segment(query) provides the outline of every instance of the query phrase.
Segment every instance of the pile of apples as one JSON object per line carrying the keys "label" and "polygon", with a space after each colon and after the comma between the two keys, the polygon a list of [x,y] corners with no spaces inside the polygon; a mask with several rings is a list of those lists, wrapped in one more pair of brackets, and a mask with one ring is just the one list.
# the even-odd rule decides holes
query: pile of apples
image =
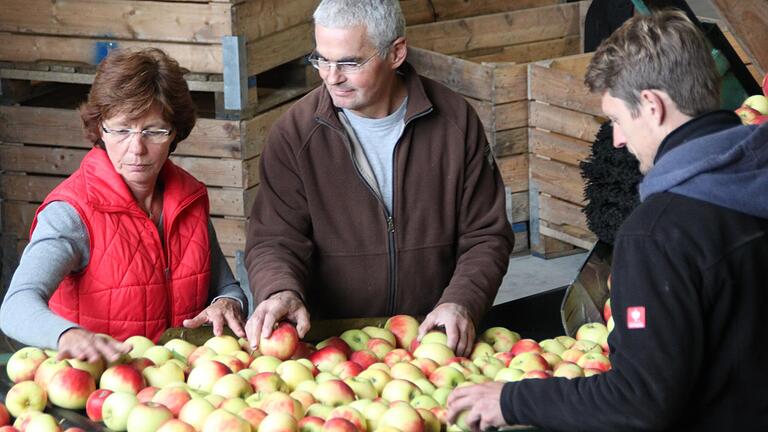
{"label": "pile of apples", "polygon": [[747,98],[739,108],[734,110],[741,119],[743,125],[758,125],[768,123],[768,74],[764,77],[762,85],[763,95],[753,95]]}
{"label": "pile of apples", "polygon": [[246,340],[225,335],[210,338],[200,347],[178,338],[159,346],[139,335],[127,339],[134,349],[117,363],[109,364],[54,359],[57,353],[27,346],[13,354],[6,367],[9,378],[14,382],[0,411],[0,431],[62,431],[54,416],[44,413],[47,403],[64,408],[85,411],[88,417],[116,431],[143,432],[215,431],[220,432],[354,432],[375,431],[430,432],[467,430],[466,424],[446,424],[446,400],[454,388],[475,383],[556,377],[573,378],[598,374],[611,369],[607,344],[608,328],[601,323],[584,324],[574,338],[562,336],[537,342],[501,326],[488,329],[480,335],[469,358],[456,356],[446,344],[446,335],[440,331],[429,332],[419,342],[416,338],[419,322],[408,314],[391,317],[384,326],[348,330],[314,345],[300,341],[294,326],[280,322],[269,339],[261,339],[258,351],[251,351]]}

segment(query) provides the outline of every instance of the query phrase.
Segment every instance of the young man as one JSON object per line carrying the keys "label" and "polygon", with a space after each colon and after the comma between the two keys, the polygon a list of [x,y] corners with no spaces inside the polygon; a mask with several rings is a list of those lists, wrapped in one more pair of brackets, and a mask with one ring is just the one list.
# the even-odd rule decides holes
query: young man
{"label": "young man", "polygon": [[427,315],[419,330],[421,335],[434,326],[444,326],[451,347],[464,356],[472,350],[476,326],[494,298],[507,267],[514,239],[505,214],[504,188],[478,117],[462,97],[439,84],[419,76],[406,61],[405,21],[397,0],[323,0],[314,13],[316,48],[310,59],[325,84],[295,104],[273,127],[262,155],[260,190],[252,211],[246,248],[246,262],[257,308],[245,327],[250,341],[255,347],[261,335],[268,336],[276,320],[287,319],[296,322],[300,335],[309,329],[309,312],[316,318],[387,316],[395,314]]}
{"label": "young man", "polygon": [[764,370],[768,355],[768,321],[763,317],[768,304],[768,127],[743,127],[733,112],[718,111],[718,77],[705,38],[682,13],[670,11],[631,19],[599,47],[587,71],[586,82],[592,91],[602,93],[602,109],[614,123],[614,145],[625,145],[637,158],[645,177],[640,186],[641,204],[621,226],[614,248],[611,301],[616,325],[609,338],[613,370],[590,378],[529,380],[504,384],[499,383],[456,389],[449,400],[449,417],[454,419],[465,409],[473,431],[506,424],[531,424],[550,430],[626,431],[631,430],[768,430],[768,375]]}

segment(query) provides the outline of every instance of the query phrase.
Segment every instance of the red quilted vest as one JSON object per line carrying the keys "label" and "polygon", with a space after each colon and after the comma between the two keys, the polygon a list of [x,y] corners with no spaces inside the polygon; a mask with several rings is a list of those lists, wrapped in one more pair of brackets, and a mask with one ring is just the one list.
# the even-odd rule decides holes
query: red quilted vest
{"label": "red quilted vest", "polygon": [[[119,340],[135,335],[143,335],[156,341],[167,327],[181,326],[183,320],[193,317],[203,310],[207,303],[210,274],[210,252],[208,230],[208,198],[205,186],[169,160],[163,166],[160,175],[164,185],[163,198],[163,233],[159,233],[154,224],[138,206],[126,184],[113,167],[104,150],[95,148],[86,155],[78,169],[48,195],[38,212],[52,201],[65,201],[74,207],[85,224],[90,242],[90,262],[82,272],[65,277],[49,301],[50,308],[59,315],[78,324],[89,331],[108,334]],[[36,214],[30,233],[36,227]],[[164,235],[164,247],[159,235]]]}

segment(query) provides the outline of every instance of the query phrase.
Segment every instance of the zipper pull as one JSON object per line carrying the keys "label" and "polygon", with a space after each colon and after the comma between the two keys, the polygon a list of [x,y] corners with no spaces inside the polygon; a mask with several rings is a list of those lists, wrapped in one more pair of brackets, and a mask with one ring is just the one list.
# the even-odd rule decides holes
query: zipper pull
{"label": "zipper pull", "polygon": [[393,217],[392,216],[388,216],[387,219],[387,226],[388,230],[390,233],[394,233],[395,229]]}
{"label": "zipper pull", "polygon": [[165,273],[165,277],[166,281],[170,280],[170,269],[167,267],[166,266],[164,273]]}

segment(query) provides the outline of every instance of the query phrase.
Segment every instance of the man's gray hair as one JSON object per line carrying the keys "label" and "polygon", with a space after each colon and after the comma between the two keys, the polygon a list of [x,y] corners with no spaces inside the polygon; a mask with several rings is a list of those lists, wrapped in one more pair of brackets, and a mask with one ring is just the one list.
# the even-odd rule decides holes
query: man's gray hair
{"label": "man's gray hair", "polygon": [[313,15],[315,24],[323,27],[346,29],[362,25],[366,27],[369,39],[379,51],[385,52],[397,38],[405,36],[405,20],[398,0],[322,0]]}

